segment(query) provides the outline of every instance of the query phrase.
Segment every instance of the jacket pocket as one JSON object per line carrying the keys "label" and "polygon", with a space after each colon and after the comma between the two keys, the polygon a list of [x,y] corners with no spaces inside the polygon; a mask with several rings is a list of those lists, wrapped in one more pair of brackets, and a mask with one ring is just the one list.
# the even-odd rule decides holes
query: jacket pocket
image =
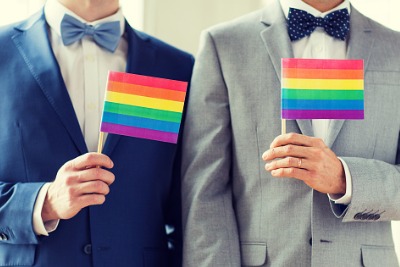
{"label": "jacket pocket", "polygon": [[388,246],[369,246],[366,245],[361,247],[362,259],[362,263],[364,267],[379,267],[383,266],[388,267],[399,267],[399,265],[394,247]]}
{"label": "jacket pocket", "polygon": [[22,245],[4,244],[0,244],[0,266],[33,266],[35,255],[35,245]]}
{"label": "jacket pocket", "polygon": [[241,245],[241,257],[242,265],[247,266],[261,266],[265,264],[266,260],[267,248],[266,243],[258,242],[242,242]]}

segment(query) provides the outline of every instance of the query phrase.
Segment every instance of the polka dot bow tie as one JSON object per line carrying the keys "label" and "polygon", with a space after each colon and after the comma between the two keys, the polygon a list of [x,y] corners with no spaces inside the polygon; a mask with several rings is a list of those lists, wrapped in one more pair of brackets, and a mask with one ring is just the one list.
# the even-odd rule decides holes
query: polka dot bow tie
{"label": "polka dot bow tie", "polygon": [[91,36],[95,42],[95,43],[111,52],[115,51],[118,45],[120,38],[120,23],[116,21],[112,22],[108,22],[104,23],[94,26],[83,23],[73,17],[69,15],[65,14],[61,22],[61,35],[64,45],[69,45],[81,39],[86,35]]}
{"label": "polka dot bow tie", "polygon": [[328,14],[324,18],[316,17],[312,15],[305,11],[293,8],[290,8],[288,18],[288,28],[289,36],[292,41],[298,40],[306,36],[308,36],[314,31],[316,27],[322,27],[325,29],[326,33],[333,37],[344,41],[348,34],[350,26],[349,14],[347,9],[341,9]]}

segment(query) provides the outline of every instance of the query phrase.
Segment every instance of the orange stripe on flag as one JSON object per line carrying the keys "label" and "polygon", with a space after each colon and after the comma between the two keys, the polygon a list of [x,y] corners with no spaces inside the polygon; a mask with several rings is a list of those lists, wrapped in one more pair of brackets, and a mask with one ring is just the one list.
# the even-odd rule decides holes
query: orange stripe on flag
{"label": "orange stripe on flag", "polygon": [[172,90],[145,86],[141,85],[125,83],[117,82],[108,80],[108,91],[118,92],[120,93],[136,95],[149,97],[154,98],[184,102],[185,98],[186,92]]}
{"label": "orange stripe on flag", "polygon": [[363,70],[355,70],[333,69],[309,69],[289,68],[282,68],[282,78],[291,78],[314,79],[363,79]]}

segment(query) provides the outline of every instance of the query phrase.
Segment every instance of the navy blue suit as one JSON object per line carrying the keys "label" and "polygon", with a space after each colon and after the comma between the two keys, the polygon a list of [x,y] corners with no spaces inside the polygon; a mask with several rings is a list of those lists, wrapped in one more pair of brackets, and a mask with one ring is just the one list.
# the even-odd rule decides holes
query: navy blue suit
{"label": "navy blue suit", "polygon": [[[112,170],[116,177],[104,204],[84,209],[71,219],[61,221],[56,231],[47,236],[36,236],[32,228],[32,213],[37,194],[44,182],[49,182],[55,179],[58,169],[66,162],[88,151],[71,102],[48,38],[48,28],[42,11],[22,23],[0,28],[0,216],[0,266],[142,266],[153,267],[181,265],[181,229],[179,163],[179,145],[109,134],[103,150],[113,161],[115,166]],[[154,38],[133,29],[127,23],[126,30],[129,47],[126,72],[185,81],[189,81],[192,71],[193,57]],[[166,234],[165,225],[172,225],[175,231],[171,235]]]}

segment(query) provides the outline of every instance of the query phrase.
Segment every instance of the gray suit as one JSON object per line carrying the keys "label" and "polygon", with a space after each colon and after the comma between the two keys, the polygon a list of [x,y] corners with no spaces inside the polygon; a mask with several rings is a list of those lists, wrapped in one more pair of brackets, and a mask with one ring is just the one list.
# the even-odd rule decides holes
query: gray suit
{"label": "gray suit", "polygon": [[[350,39],[348,45],[348,58],[365,60],[365,121],[332,121],[326,144],[348,164],[352,176],[353,186],[351,205],[346,206],[330,203],[327,195],[312,190],[302,182],[294,179],[284,179],[274,178],[265,170],[261,155],[280,132],[280,59],[286,57],[294,57],[287,33],[285,18],[277,0],[265,9],[204,31],[193,75],[183,139],[183,179],[184,267],[235,266],[376,266],[394,267],[399,265],[395,254],[390,221],[400,219],[400,166],[394,164],[400,153],[399,139],[400,117],[400,35],[368,19],[352,7]],[[287,131],[313,136],[311,120],[299,120],[287,122]]]}

